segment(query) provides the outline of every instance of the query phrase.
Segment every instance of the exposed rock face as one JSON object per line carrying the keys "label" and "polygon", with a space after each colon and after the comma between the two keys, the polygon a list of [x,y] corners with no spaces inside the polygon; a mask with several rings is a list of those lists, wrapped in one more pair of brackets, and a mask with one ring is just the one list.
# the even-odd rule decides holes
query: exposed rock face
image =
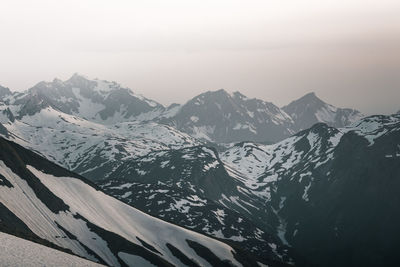
{"label": "exposed rock face", "polygon": [[293,130],[296,132],[306,129],[317,123],[322,122],[337,128],[344,127],[355,121],[357,121],[364,116],[358,111],[353,109],[343,108],[338,108],[326,103],[320,99],[314,93],[310,93],[292,102],[288,105],[282,108],[285,112],[291,116],[294,122]]}
{"label": "exposed rock face", "polygon": [[12,94],[10,90],[9,89],[9,88],[4,87],[0,85],[0,102],[2,98],[6,96],[8,96]]}
{"label": "exposed rock face", "polygon": [[291,129],[293,122],[291,118],[282,110],[274,104],[257,99],[250,99],[237,92],[230,94],[222,89],[217,91],[204,93],[194,98],[183,105],[175,115],[168,122],[182,131],[186,132],[196,137],[215,142],[237,142],[245,140],[250,140],[262,142],[267,141],[276,141],[289,136],[293,133]]}

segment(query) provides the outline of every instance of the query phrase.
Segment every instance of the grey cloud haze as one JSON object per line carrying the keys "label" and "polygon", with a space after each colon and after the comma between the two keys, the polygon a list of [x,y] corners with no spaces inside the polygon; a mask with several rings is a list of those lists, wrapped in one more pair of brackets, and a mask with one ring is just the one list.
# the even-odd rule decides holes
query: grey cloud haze
{"label": "grey cloud haze", "polygon": [[230,91],[238,90],[251,97],[257,97],[283,105],[308,92],[314,91],[323,99],[338,106],[354,107],[368,114],[377,113],[392,113],[400,109],[400,15],[400,2],[387,0],[318,1],[314,0],[220,1],[107,1],[103,0],[93,1],[11,1],[5,0],[0,3],[2,14],[0,18],[0,60],[0,84],[15,90],[27,89],[41,80],[52,80],[55,76],[65,80],[75,72],[102,79],[114,80],[164,104],[182,102],[203,91],[224,88]]}

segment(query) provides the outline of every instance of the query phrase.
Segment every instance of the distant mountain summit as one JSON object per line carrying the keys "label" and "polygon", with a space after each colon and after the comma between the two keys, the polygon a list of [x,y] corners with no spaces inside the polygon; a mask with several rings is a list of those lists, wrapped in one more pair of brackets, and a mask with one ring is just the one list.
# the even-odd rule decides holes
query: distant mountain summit
{"label": "distant mountain summit", "polygon": [[74,74],[71,78],[65,81],[55,79],[51,82],[41,82],[28,90],[25,93],[16,95],[14,99],[9,99],[9,104],[20,106],[17,116],[21,117],[28,115],[32,115],[47,107],[51,107],[64,113],[81,117],[91,121],[101,122],[107,124],[131,120],[138,115],[158,109],[163,109],[162,105],[134,93],[131,89],[122,87],[115,82],[111,82],[97,79],[91,80],[79,74]]}
{"label": "distant mountain summit", "polygon": [[363,117],[363,115],[358,111],[353,109],[345,108],[338,108],[326,103],[317,97],[315,93],[313,92],[307,94],[299,99],[292,102],[288,105],[282,108],[285,112],[291,116],[294,122],[293,129],[296,132],[306,129],[310,127],[316,123],[322,122],[334,127],[342,127],[346,126],[355,121]]}
{"label": "distant mountain summit", "polygon": [[255,98],[249,98],[239,92],[229,93],[223,89],[203,93],[193,98],[182,105],[176,104],[165,107],[157,102],[134,93],[131,89],[123,87],[117,83],[96,79],[90,79],[75,73],[71,78],[65,81],[58,79],[48,82],[43,81],[24,92],[11,92],[8,88],[0,87],[0,123],[6,123],[5,116],[11,121],[28,116],[32,116],[48,108],[89,121],[106,125],[112,125],[125,122],[154,122],[170,126],[203,141],[217,143],[233,143],[245,141],[268,143],[280,141],[302,130],[310,127],[316,123],[323,122],[334,127],[344,127],[364,116],[358,110],[338,108],[326,103],[317,97],[314,93],[310,93],[284,107],[280,108],[272,103]]}
{"label": "distant mountain summit", "polygon": [[[11,95],[11,91],[8,89],[10,88],[4,87],[0,85],[0,98],[3,98],[4,97],[8,95]],[[1,99],[0,100],[1,102]]]}
{"label": "distant mountain summit", "polygon": [[272,103],[255,98],[251,99],[238,92],[231,94],[222,89],[215,91],[209,91],[195,97],[179,108],[175,115],[168,120],[168,123],[175,126],[179,129],[195,137],[217,142],[236,142],[244,140],[269,141],[277,141],[292,134],[291,127],[293,123],[292,119],[281,109]]}
{"label": "distant mountain summit", "polygon": [[317,123],[322,122],[334,127],[344,127],[364,116],[359,111],[352,109],[348,109],[338,108],[326,103],[317,97],[314,93],[310,93],[282,108],[280,108],[272,103],[254,98],[248,98],[239,92],[229,93],[222,89],[215,91],[209,91],[199,95],[190,100],[185,104],[179,107],[175,107],[175,113],[167,119],[163,121],[195,137],[218,143],[227,143],[247,141],[266,142],[274,142],[279,141],[297,132],[308,128]]}

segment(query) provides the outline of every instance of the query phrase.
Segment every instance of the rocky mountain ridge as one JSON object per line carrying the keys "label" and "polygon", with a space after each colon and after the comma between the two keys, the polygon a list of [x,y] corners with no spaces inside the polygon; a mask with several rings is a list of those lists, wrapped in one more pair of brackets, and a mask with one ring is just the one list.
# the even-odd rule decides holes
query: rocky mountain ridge
{"label": "rocky mountain ridge", "polygon": [[274,142],[279,141],[303,129],[310,128],[314,123],[322,122],[335,127],[343,127],[361,118],[362,114],[356,110],[337,108],[322,101],[313,93],[308,94],[284,107],[280,108],[272,103],[254,98],[248,98],[239,92],[229,93],[222,89],[215,91],[209,91],[199,95],[181,105],[175,104],[165,107],[154,101],[134,93],[131,89],[123,87],[117,83],[97,79],[91,80],[75,73],[70,79],[63,81],[55,79],[51,82],[41,82],[23,93],[12,93],[6,87],[0,90],[1,101],[7,108],[8,117],[21,119],[25,116],[32,116],[44,109],[48,108],[92,122],[108,125],[112,125],[118,123],[135,121],[146,122],[150,121],[171,126],[196,138],[207,142],[222,143],[228,143],[245,141],[268,142]]}

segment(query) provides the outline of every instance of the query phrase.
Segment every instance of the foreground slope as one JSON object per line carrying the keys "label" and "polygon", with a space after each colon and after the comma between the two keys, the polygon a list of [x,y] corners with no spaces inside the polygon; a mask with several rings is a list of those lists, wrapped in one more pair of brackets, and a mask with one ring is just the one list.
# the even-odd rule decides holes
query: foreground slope
{"label": "foreground slope", "polygon": [[257,264],[238,251],[223,243],[165,222],[145,214],[99,191],[82,178],[9,141],[0,138],[0,203],[1,227],[3,231],[22,236],[26,235],[61,248],[88,259],[109,265],[116,266],[152,264],[159,266],[184,265],[200,266],[219,265],[252,265]]}
{"label": "foreground slope", "polygon": [[2,266],[54,266],[89,267],[104,266],[99,264],[53,249],[10,235],[4,233],[0,233],[0,257]]}

